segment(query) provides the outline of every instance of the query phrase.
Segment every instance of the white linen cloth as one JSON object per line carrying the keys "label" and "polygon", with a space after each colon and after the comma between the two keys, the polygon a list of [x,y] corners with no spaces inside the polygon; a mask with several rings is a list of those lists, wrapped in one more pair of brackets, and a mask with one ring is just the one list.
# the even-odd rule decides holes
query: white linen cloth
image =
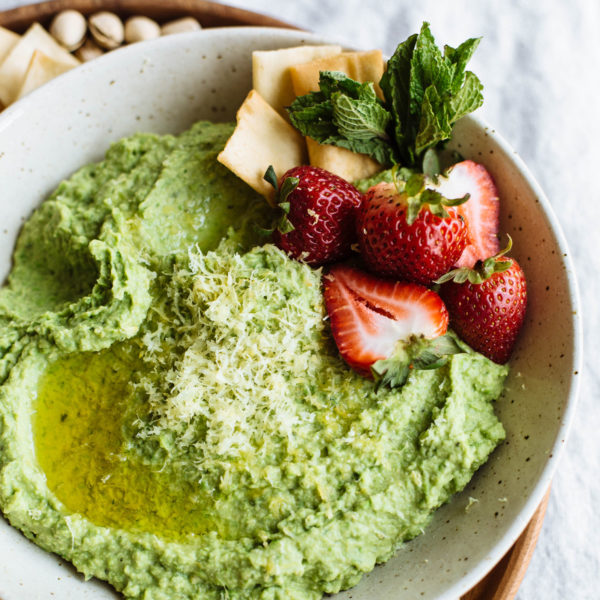
{"label": "white linen cloth", "polygon": [[[600,292],[600,190],[594,179],[600,172],[600,0],[418,0],[228,0],[230,5],[261,12],[359,48],[381,48],[388,56],[409,35],[419,30],[423,21],[428,21],[438,44],[457,45],[469,37],[484,36],[469,66],[483,81],[485,102],[480,114],[501,133],[524,160],[545,191],[563,227],[578,274],[584,318],[585,367],[582,376],[579,404],[568,443],[555,476],[547,514],[535,554],[516,599],[520,600],[598,600],[600,594],[600,376],[595,369],[595,355],[600,353],[600,310],[597,296]],[[22,0],[0,0],[0,11],[28,3]]]}

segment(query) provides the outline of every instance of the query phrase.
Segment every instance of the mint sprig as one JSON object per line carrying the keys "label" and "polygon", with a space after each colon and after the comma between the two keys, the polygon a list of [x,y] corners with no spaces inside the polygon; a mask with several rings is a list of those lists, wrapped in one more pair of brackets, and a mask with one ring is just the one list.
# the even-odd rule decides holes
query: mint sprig
{"label": "mint sprig", "polygon": [[483,102],[481,81],[465,67],[480,42],[479,38],[469,39],[456,48],[445,46],[443,54],[436,45],[428,24],[424,23],[419,34],[415,34],[399,45],[387,65],[387,69],[379,83],[386,99],[382,102],[376,94],[372,83],[360,84],[342,73],[326,71],[320,73],[320,92],[312,92],[296,99],[288,109],[292,123],[304,134],[323,144],[331,144],[371,156],[385,167],[397,164],[417,169],[431,176],[439,174],[439,164],[430,151],[437,148],[450,138],[454,122],[478,108]]}

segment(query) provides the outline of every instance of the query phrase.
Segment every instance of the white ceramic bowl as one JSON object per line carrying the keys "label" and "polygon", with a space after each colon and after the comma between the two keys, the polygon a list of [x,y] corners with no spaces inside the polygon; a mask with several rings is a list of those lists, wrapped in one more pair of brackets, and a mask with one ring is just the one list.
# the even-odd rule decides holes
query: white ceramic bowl
{"label": "white ceramic bowl", "polygon": [[[544,195],[519,158],[496,133],[476,118],[466,118],[456,126],[454,144],[465,156],[485,164],[496,180],[502,201],[501,229],[513,236],[515,256],[527,273],[529,296],[528,317],[514,356],[505,394],[497,404],[497,411],[509,436],[464,491],[439,510],[424,534],[406,545],[386,565],[378,567],[355,588],[335,598],[393,600],[427,598],[455,600],[486,574],[512,545],[530,519],[548,487],[573,414],[580,361],[580,329],[578,301],[573,270],[562,233]],[[199,119],[231,120],[251,85],[251,50],[324,42],[316,36],[290,30],[240,28],[206,30],[198,33],[167,37],[118,50],[61,76],[0,114],[0,277],[9,272],[11,251],[21,224],[58,183],[86,163],[100,159],[111,142],[138,131],[179,132]],[[63,561],[40,550],[0,518],[0,597],[4,600],[47,598],[103,600],[118,597],[106,585],[94,581],[86,582]]]}

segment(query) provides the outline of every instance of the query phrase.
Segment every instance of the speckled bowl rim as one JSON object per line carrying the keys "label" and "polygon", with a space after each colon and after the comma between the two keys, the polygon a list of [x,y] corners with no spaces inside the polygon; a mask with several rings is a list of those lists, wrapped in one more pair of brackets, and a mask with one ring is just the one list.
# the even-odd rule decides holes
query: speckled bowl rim
{"label": "speckled bowl rim", "polygon": [[[498,563],[518,538],[531,519],[547,491],[571,428],[576,408],[581,377],[572,374],[562,419],[552,450],[552,460],[547,459],[546,464],[528,498],[512,524],[501,538],[490,550],[488,555],[476,564],[453,585],[438,596],[437,600],[455,600],[474,586]],[[471,115],[465,118],[473,121],[491,137],[505,153],[540,203],[562,255],[561,259],[565,267],[569,299],[573,308],[572,320],[573,328],[573,372],[581,373],[583,360],[582,353],[583,341],[580,299],[576,277],[566,239],[557,218],[545,193],[524,162],[504,138],[478,115]],[[249,31],[267,36],[277,34],[287,36],[289,41],[305,42],[311,44],[338,43],[347,48],[346,42],[303,31],[271,27],[236,26],[232,27],[218,27],[202,30],[201,35],[205,36],[220,35],[224,32],[238,33]],[[58,76],[40,89],[33,92],[0,113],[0,134],[14,120],[27,111],[28,104],[37,102],[38,97],[55,87],[60,87],[66,78],[77,77],[78,69]],[[111,52],[94,60],[94,63],[114,59],[115,52]],[[142,43],[168,44],[170,40],[166,37]],[[138,51],[130,46],[119,49],[119,53]],[[183,38],[199,35],[194,33],[178,34]]]}
{"label": "speckled bowl rim", "polygon": [[479,115],[470,115],[468,118],[476,122],[500,147],[504,151],[539,201],[562,255],[561,259],[565,266],[569,296],[573,309],[572,317],[573,327],[573,371],[565,411],[551,452],[552,460],[547,460],[546,465],[522,509],[506,532],[491,550],[488,557],[480,562],[465,576],[443,594],[438,600],[454,600],[477,584],[502,558],[516,541],[527,526],[543,499],[551,484],[552,479],[571,429],[577,405],[583,364],[583,335],[579,289],[575,270],[567,242],[559,222],[545,193],[523,160],[504,138]]}

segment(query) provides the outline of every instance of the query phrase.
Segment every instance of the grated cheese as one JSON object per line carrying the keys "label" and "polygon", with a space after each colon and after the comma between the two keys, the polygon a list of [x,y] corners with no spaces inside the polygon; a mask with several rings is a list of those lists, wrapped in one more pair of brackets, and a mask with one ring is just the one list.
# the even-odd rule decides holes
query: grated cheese
{"label": "grated cheese", "polygon": [[[140,420],[139,437],[160,436],[166,432],[175,432],[176,443],[181,449],[192,446],[199,451],[198,466],[201,470],[217,464],[224,468],[234,460],[261,452],[274,452],[278,443],[288,451],[304,447],[316,425],[314,407],[327,407],[324,397],[335,397],[348,378],[347,371],[323,334],[324,311],[320,289],[320,272],[288,258],[272,245],[257,248],[245,255],[236,254],[225,241],[220,249],[204,254],[197,249],[190,250],[187,264],[177,270],[166,290],[164,306],[155,306],[153,324],[141,337],[144,359],[150,365],[167,363],[166,374],[159,378],[155,367],[140,373],[136,388],[147,397],[154,418],[146,423]],[[227,475],[220,480],[227,487]]]}

